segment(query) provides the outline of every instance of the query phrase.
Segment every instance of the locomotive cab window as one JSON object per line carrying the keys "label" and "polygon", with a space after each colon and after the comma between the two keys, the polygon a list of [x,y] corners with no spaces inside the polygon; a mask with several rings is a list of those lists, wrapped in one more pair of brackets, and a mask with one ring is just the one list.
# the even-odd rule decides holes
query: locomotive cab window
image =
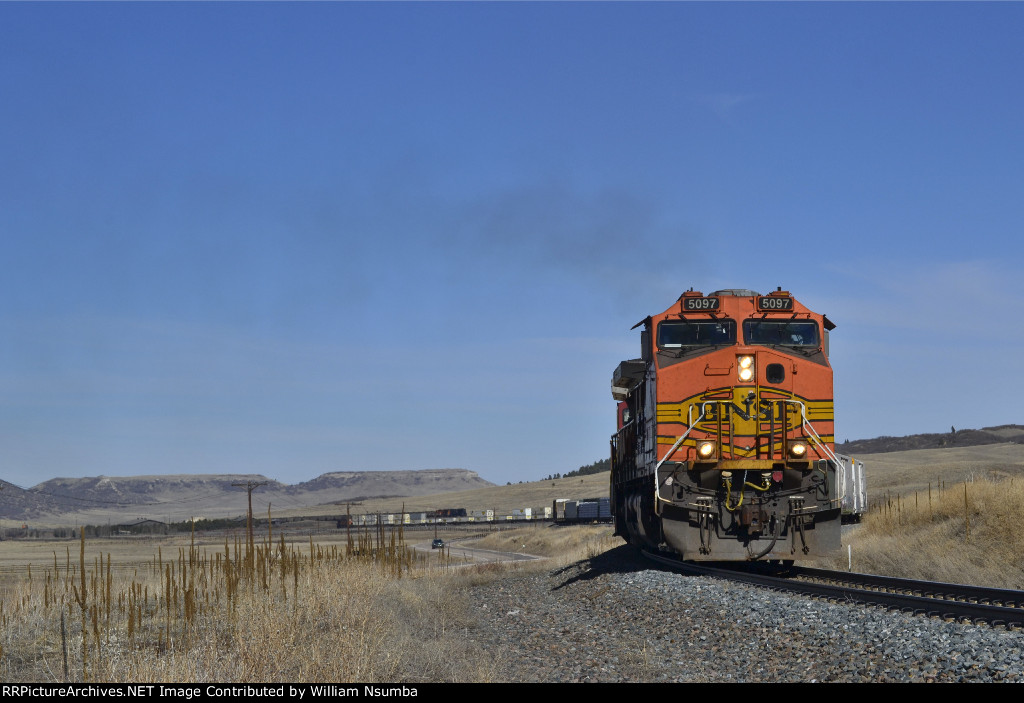
{"label": "locomotive cab window", "polygon": [[735,321],[727,319],[707,320],[694,321],[690,320],[668,321],[661,322],[658,326],[657,341],[659,349],[680,349],[692,347],[704,347],[736,344],[736,330]]}
{"label": "locomotive cab window", "polygon": [[755,345],[782,346],[815,349],[820,346],[819,332],[817,323],[811,320],[800,320],[748,319],[743,322],[744,338],[747,344]]}

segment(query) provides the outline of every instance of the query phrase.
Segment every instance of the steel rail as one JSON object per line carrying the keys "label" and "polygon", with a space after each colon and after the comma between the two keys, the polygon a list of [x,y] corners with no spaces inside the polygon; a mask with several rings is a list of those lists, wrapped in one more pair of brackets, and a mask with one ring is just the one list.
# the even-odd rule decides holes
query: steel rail
{"label": "steel rail", "polygon": [[[1024,603],[1024,592],[1000,589],[840,572],[792,566],[789,576],[776,576],[741,570],[737,567],[708,566],[694,562],[684,562],[667,555],[643,551],[647,558],[685,573],[710,576],[757,585],[783,591],[835,600],[877,605],[910,613],[1010,627],[1024,627],[1024,607],[1007,606],[1001,603]],[[816,577],[819,581],[803,580]]]}
{"label": "steel rail", "polygon": [[950,600],[959,600],[1024,609],[1024,591],[941,582],[916,580],[859,573],[828,570],[807,567],[793,566],[790,571],[791,575],[802,578],[826,580],[842,583],[851,583],[868,588],[900,590],[927,597]]}

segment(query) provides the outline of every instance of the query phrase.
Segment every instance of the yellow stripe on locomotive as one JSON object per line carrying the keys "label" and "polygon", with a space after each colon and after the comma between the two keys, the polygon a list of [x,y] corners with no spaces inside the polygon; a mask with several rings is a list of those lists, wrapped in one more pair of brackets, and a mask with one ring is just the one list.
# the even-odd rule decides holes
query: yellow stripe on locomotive
{"label": "yellow stripe on locomotive", "polygon": [[[807,400],[790,392],[754,387],[739,386],[731,388],[721,388],[690,397],[681,402],[661,402],[657,403],[658,445],[674,445],[683,434],[688,434],[671,457],[678,461],[700,460],[695,451],[700,441],[711,439],[722,441],[723,449],[719,454],[729,458],[745,458],[786,459],[782,449],[785,440],[807,442],[816,458],[828,458],[826,445],[834,445],[833,418],[833,402],[829,400]],[[803,430],[806,422],[814,423],[815,433],[809,436]],[[658,451],[659,459],[665,458],[665,452]]]}

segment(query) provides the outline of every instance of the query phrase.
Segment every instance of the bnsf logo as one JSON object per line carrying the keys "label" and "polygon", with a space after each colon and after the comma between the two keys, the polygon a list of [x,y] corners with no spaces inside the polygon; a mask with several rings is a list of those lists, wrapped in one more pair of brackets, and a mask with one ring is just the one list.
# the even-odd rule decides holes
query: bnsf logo
{"label": "bnsf logo", "polygon": [[793,306],[793,299],[788,297],[777,297],[767,297],[759,298],[758,303],[758,310],[790,310]]}

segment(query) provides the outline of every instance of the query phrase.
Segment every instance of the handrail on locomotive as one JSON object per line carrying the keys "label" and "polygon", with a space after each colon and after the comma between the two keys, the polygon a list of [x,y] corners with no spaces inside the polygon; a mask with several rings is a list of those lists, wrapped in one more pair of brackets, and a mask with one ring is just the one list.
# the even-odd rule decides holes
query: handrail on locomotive
{"label": "handrail on locomotive", "polygon": [[[672,503],[672,501],[663,498],[658,479],[658,471],[672,456],[697,425],[707,417],[709,405],[716,404],[716,414],[721,413],[722,400],[707,400],[700,403],[700,413],[694,422],[693,417],[693,404],[688,408],[686,421],[687,425],[686,430],[659,461],[651,476],[654,480],[654,488],[655,510],[661,502]],[[818,450],[826,457],[837,472],[846,465],[824,442],[807,417],[807,405],[796,399],[782,399],[779,403],[791,403],[800,407],[801,427],[804,431],[805,435]],[[846,481],[836,481],[837,485],[840,489],[840,494],[835,497],[829,497],[829,502],[841,504],[846,497]],[[745,477],[742,482],[761,491],[765,489],[746,482]],[[820,467],[814,466],[818,470],[825,473]],[[740,501],[742,501],[742,492],[740,492]],[[727,510],[733,510],[726,504]]]}

